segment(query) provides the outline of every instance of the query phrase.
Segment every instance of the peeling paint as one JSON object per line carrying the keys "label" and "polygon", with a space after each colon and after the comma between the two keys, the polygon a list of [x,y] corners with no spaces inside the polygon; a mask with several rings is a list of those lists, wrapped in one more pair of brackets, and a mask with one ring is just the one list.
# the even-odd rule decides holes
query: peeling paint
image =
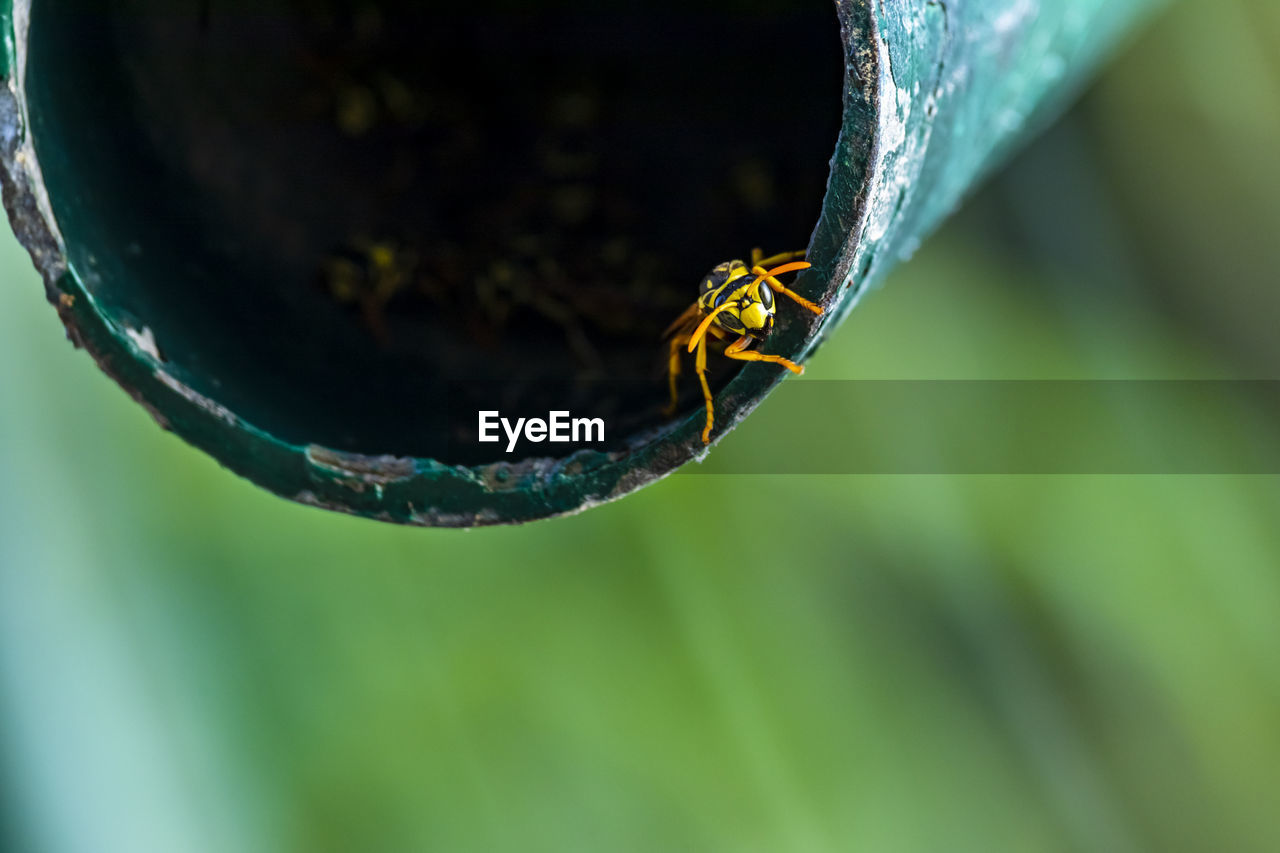
{"label": "peeling paint", "polygon": [[5,204],[15,227],[43,276],[52,297],[52,284],[66,272],[64,242],[53,213],[28,128],[30,123],[25,96],[26,59],[31,0],[13,0],[11,5],[13,76],[5,81],[0,96],[0,139],[3,143],[6,179],[4,188]]}
{"label": "peeling paint", "polygon": [[141,331],[131,328],[125,328],[125,333],[139,351],[157,362],[164,362],[152,331],[149,327],[144,327]]}
{"label": "peeling paint", "polygon": [[155,378],[185,399],[222,421],[230,425],[239,425],[240,421],[235,414],[225,407],[184,384],[163,370],[156,370],[154,374]]}
{"label": "peeling paint", "polygon": [[335,450],[314,444],[305,447],[305,456],[311,465],[334,477],[336,481],[359,493],[365,492],[366,487],[371,487],[380,499],[383,489],[389,484],[410,479],[418,473],[417,463],[413,458],[389,455],[372,456]]}

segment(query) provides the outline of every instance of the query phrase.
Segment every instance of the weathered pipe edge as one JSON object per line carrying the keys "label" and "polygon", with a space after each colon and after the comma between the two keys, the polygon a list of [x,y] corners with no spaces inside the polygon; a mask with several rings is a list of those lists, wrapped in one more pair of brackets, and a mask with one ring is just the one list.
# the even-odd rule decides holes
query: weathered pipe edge
{"label": "weathered pipe edge", "polygon": [[[1162,0],[1014,0],[903,2],[836,0],[846,59],[842,122],[822,210],[808,250],[814,267],[802,275],[800,290],[821,296],[825,317],[796,316],[772,337],[773,351],[802,362],[851,311],[861,294],[915,247],[1009,149],[1060,107],[1139,17]],[[24,87],[26,44],[31,0],[0,0],[0,77],[0,182],[14,232],[29,251],[73,343],[85,349],[158,423],[258,485],[294,501],[379,520],[418,525],[463,527],[525,521],[574,513],[633,492],[708,452],[700,439],[703,417],[701,406],[671,426],[636,437],[626,452],[608,454],[585,450],[563,459],[536,459],[471,467],[449,466],[429,459],[355,454],[281,441],[169,375],[147,341],[106,319],[67,260],[32,146]],[[718,438],[738,424],[787,375],[772,365],[747,364],[717,397]]]}

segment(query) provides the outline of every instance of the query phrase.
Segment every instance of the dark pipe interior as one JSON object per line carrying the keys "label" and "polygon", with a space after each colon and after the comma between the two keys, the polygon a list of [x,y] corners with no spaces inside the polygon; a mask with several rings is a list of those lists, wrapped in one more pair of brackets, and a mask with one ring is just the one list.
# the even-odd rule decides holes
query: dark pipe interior
{"label": "dark pipe interior", "polygon": [[[457,465],[493,461],[502,450],[466,441],[478,407],[535,415],[554,408],[607,419],[611,446],[637,430],[659,425],[666,392],[660,332],[695,297],[697,281],[715,264],[760,246],[770,252],[804,247],[817,220],[840,121],[843,57],[831,0],[504,3],[481,0],[453,3],[272,0],[67,0],[33,4],[27,82],[37,153],[73,267],[114,323],[153,334],[168,372],[248,421],[288,441],[367,453],[425,456]],[[690,408],[701,403],[690,371],[684,383]],[[714,377],[722,383],[737,369],[717,361]],[[570,448],[541,446],[542,455],[564,455]]]}

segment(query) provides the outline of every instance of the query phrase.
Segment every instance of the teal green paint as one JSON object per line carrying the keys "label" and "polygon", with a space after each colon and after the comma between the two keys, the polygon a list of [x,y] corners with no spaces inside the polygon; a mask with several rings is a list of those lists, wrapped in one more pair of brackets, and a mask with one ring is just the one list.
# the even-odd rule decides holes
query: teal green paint
{"label": "teal green paint", "polygon": [[[1114,45],[1156,0],[1002,0],[995,2],[870,3],[846,0],[837,4],[846,60],[842,129],[834,152],[826,199],[809,248],[814,268],[803,275],[804,292],[824,294],[827,316],[797,319],[771,337],[771,351],[802,361],[847,315],[861,293],[911,252],[982,176],[1082,84]],[[73,235],[95,228],[121,227],[116,217],[77,203],[65,205],[72,245],[63,246],[37,199],[43,188],[17,153],[26,140],[22,91],[3,114],[5,199],[15,230],[33,255],[71,337],[167,428],[259,485],[292,500],[397,523],[454,526],[520,522],[567,513],[627,494],[703,454],[700,408],[670,428],[645,436],[626,454],[579,453],[562,460],[528,460],[463,468],[426,459],[359,456],[283,441],[264,425],[247,423],[216,397],[216,383],[179,360],[157,360],[129,327],[130,305],[103,305],[94,296],[92,264]],[[718,437],[747,415],[783,377],[771,366],[747,365],[717,397]],[[0,0],[0,21],[5,37],[0,69],[13,89],[17,55],[12,1]],[[57,139],[40,139],[41,158],[62,157]],[[105,275],[125,276],[113,254]],[[57,85],[51,68],[36,68],[48,84]]]}
{"label": "teal green paint", "polygon": [[922,240],[1008,152],[1057,113],[1123,37],[1145,15],[1164,3],[1159,0],[1096,0],[973,2],[969,0],[938,0],[926,3],[875,3],[875,21],[881,47],[878,155],[868,208],[856,253],[854,288],[862,288],[879,279],[898,261],[911,255]]}
{"label": "teal green paint", "polygon": [[13,27],[12,2],[5,2],[0,7],[0,41],[3,45],[3,50],[0,50],[0,78],[8,79],[13,76],[15,50],[13,42]]}

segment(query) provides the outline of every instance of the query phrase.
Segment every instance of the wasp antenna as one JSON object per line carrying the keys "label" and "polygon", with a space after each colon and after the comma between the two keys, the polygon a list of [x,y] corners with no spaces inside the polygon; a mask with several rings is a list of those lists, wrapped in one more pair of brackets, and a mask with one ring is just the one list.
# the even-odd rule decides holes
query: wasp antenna
{"label": "wasp antenna", "polygon": [[[762,253],[758,249],[753,251],[753,257],[752,266],[760,265],[766,266],[784,261],[788,261],[794,258],[803,257],[807,255],[807,250],[801,250],[776,254],[765,258]],[[754,257],[759,253],[759,258]]]}
{"label": "wasp antenna", "polygon": [[786,273],[793,273],[800,269],[808,269],[814,265],[806,261],[792,261],[792,263],[774,267],[766,273],[760,273],[751,284],[751,289],[755,289],[756,284],[759,284],[762,280]]}
{"label": "wasp antenna", "polygon": [[688,352],[692,353],[696,347],[698,343],[706,333],[716,315],[730,306],[731,302],[727,301],[715,309],[705,317],[695,330],[688,345]]}

